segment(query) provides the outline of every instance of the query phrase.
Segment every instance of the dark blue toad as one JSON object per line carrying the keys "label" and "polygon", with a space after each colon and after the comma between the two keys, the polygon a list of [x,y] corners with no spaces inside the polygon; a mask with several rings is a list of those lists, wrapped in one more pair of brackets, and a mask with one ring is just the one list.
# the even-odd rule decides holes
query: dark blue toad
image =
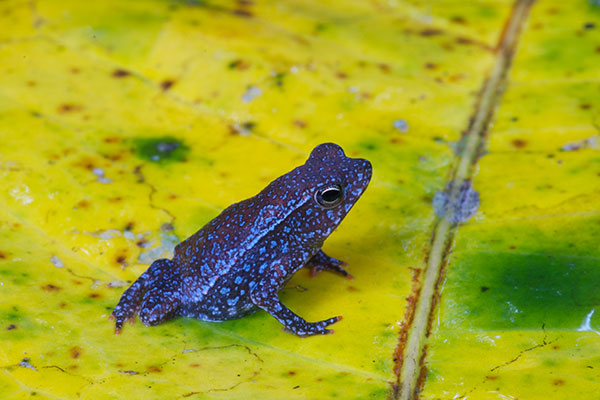
{"label": "dark blue toad", "polygon": [[371,178],[372,168],[369,160],[348,158],[337,144],[327,143],[315,147],[305,164],[276,179],[256,196],[230,206],[196,233],[176,247],[173,259],[161,259],[156,261],[126,290],[110,317],[116,320],[116,332],[120,333],[123,323],[138,314],[145,325],[155,325],[179,315],[210,321],[222,321],[240,318],[261,308],[271,314],[289,331],[300,336],[333,333],[325,328],[341,319],[336,317],[317,322],[308,322],[288,309],[278,298],[278,292],[303,265],[316,271],[327,270],[347,277],[351,276],[342,268],[343,262],[328,256],[321,250],[323,243],[339,224],[364,192]]}

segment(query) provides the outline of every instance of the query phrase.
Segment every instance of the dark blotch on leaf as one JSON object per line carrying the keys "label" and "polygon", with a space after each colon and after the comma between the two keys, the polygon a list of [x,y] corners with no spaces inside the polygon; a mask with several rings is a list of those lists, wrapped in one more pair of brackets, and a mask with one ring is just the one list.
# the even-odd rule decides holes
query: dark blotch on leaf
{"label": "dark blotch on leaf", "polygon": [[62,289],[61,288],[53,284],[48,284],[41,287],[44,291],[49,292],[57,292]]}
{"label": "dark blotch on leaf", "polygon": [[465,18],[461,16],[453,16],[452,18],[451,16],[451,21],[458,24],[465,25],[467,24],[467,22]]}
{"label": "dark blotch on leaf", "polygon": [[295,126],[301,129],[303,129],[307,127],[307,125],[306,121],[302,120],[294,120],[293,122]]}
{"label": "dark blotch on leaf", "polygon": [[418,33],[422,36],[424,36],[426,37],[440,35],[444,32],[440,29],[432,28],[426,28],[428,29],[424,29]]}
{"label": "dark blotch on leaf", "polygon": [[162,81],[160,84],[161,88],[165,91],[169,90],[175,83],[175,81],[171,79],[169,79]]}
{"label": "dark blotch on leaf", "polygon": [[526,146],[527,144],[528,143],[524,140],[520,139],[516,139],[512,141],[512,145],[517,148],[522,148]]}
{"label": "dark blotch on leaf", "polygon": [[248,10],[244,9],[237,9],[232,11],[232,14],[236,16],[247,18],[249,18],[253,17],[253,13]]}
{"label": "dark blotch on leaf", "polygon": [[115,69],[112,74],[113,77],[117,78],[121,78],[126,77],[131,75],[132,74],[128,71],[123,69]]}
{"label": "dark blotch on leaf", "polygon": [[282,87],[284,82],[284,79],[286,75],[283,73],[279,72],[280,73],[276,73],[274,76],[275,85],[279,87]]}
{"label": "dark blotch on leaf", "polygon": [[245,70],[249,68],[250,64],[247,62],[241,59],[237,59],[232,61],[228,64],[228,68],[230,69],[241,70]]}
{"label": "dark blotch on leaf", "polygon": [[80,111],[84,108],[83,107],[79,105],[67,103],[63,104],[62,104],[58,107],[58,111],[61,113],[67,113]]}
{"label": "dark blotch on leaf", "polygon": [[72,358],[76,359],[80,357],[82,351],[80,350],[82,349],[77,346],[73,347],[69,350],[71,358]]}
{"label": "dark blotch on leaf", "polygon": [[137,155],[141,158],[154,162],[177,161],[185,161],[187,155],[189,151],[189,147],[184,144],[181,140],[171,137],[164,137],[160,138],[139,138],[134,140],[134,144],[137,150]]}

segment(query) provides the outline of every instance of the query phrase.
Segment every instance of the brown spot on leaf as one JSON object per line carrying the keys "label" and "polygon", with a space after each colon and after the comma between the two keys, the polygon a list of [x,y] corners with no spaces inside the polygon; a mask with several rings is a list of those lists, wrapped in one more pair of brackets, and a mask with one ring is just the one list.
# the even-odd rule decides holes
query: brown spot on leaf
{"label": "brown spot on leaf", "polygon": [[115,259],[116,262],[121,265],[126,264],[127,261],[126,256],[121,254],[122,255],[117,255]]}
{"label": "brown spot on leaf", "polygon": [[103,296],[99,293],[93,292],[95,293],[90,293],[88,297],[92,299],[97,299],[102,297]]}
{"label": "brown spot on leaf", "polygon": [[122,78],[130,76],[132,74],[128,71],[123,69],[116,69],[112,72],[112,76],[116,78]]}
{"label": "brown spot on leaf", "polygon": [[147,371],[153,373],[158,373],[162,372],[162,369],[160,367],[156,366],[149,366],[148,368],[147,366]]}
{"label": "brown spot on leaf", "polygon": [[557,350],[561,348],[560,347],[559,345],[553,345],[552,348],[553,350]]}
{"label": "brown spot on leaf", "polygon": [[7,257],[7,253],[3,251],[0,251],[0,259],[6,259]]}
{"label": "brown spot on leaf", "polygon": [[290,372],[289,370],[287,374],[291,376],[293,376],[297,374],[296,371],[291,370]]}
{"label": "brown spot on leaf", "polygon": [[30,80],[26,82],[26,85],[30,87],[35,87],[37,84],[38,83],[32,80]]}
{"label": "brown spot on leaf", "polygon": [[426,69],[433,70],[437,69],[437,65],[435,63],[429,62],[424,65],[424,66]]}
{"label": "brown spot on leaf", "polygon": [[65,113],[76,112],[80,111],[84,108],[80,105],[78,105],[70,103],[64,103],[59,106],[57,110],[61,113]]}
{"label": "brown spot on leaf", "polygon": [[345,79],[349,76],[345,73],[340,71],[336,73],[336,77],[337,77],[341,79]]}
{"label": "brown spot on leaf", "polygon": [[444,32],[440,29],[434,28],[427,28],[422,30],[418,33],[422,36],[426,37],[440,35]]}
{"label": "brown spot on leaf", "polygon": [[486,376],[487,381],[488,380],[493,380],[491,381],[498,380],[499,377],[497,376]]}
{"label": "brown spot on leaf", "polygon": [[233,15],[245,18],[249,18],[253,17],[253,16],[252,12],[246,9],[245,9],[239,8],[241,9],[236,9],[232,11],[232,13]]}
{"label": "brown spot on leaf", "polygon": [[485,292],[489,290],[489,287],[483,286],[480,287],[481,292]]}
{"label": "brown spot on leaf", "polygon": [[565,381],[561,379],[554,379],[553,381],[553,385],[558,386],[563,386],[565,385]]}
{"label": "brown spot on leaf", "polygon": [[[117,161],[123,159],[123,154],[117,153],[115,154],[113,154],[105,155],[105,157],[112,161]],[[120,174],[123,174],[123,171],[119,171]]]}
{"label": "brown spot on leaf", "polygon": [[466,37],[459,37],[457,38],[456,39],[456,43],[461,44],[467,45],[471,45],[476,43],[473,39]]}
{"label": "brown spot on leaf", "polygon": [[358,289],[356,287],[352,286],[348,286],[347,289],[348,291],[353,292],[357,291]]}
{"label": "brown spot on leaf", "polygon": [[455,23],[463,25],[466,25],[467,23],[466,19],[464,17],[460,16],[452,16],[450,20]]}
{"label": "brown spot on leaf", "polygon": [[75,346],[70,349],[69,350],[70,356],[75,359],[79,358],[82,352],[82,350],[79,346]]}
{"label": "brown spot on leaf", "polygon": [[587,104],[582,104],[578,107],[583,110],[587,110],[591,108],[591,104],[589,104],[585,103]]}
{"label": "brown spot on leaf", "polygon": [[387,64],[383,63],[378,64],[378,66],[381,71],[385,73],[389,73],[391,71],[391,67]]}
{"label": "brown spot on leaf", "polygon": [[131,231],[134,227],[135,226],[135,222],[131,221],[129,221],[126,225],[124,229],[127,231]]}
{"label": "brown spot on leaf", "polygon": [[79,74],[77,73],[81,72],[80,68],[76,67],[72,67],[70,70],[71,73],[74,74]]}
{"label": "brown spot on leaf", "polygon": [[526,146],[527,144],[527,142],[525,140],[521,139],[515,139],[510,143],[516,148],[522,148]]}
{"label": "brown spot on leaf", "polygon": [[117,137],[106,137],[105,139],[104,137],[104,142],[107,143],[117,143],[121,141],[121,138]]}
{"label": "brown spot on leaf", "polygon": [[200,367],[200,364],[196,363],[193,363],[188,366],[192,368],[196,368]]}
{"label": "brown spot on leaf", "polygon": [[76,206],[78,208],[88,208],[90,206],[90,202],[87,200],[82,200],[78,202]]}
{"label": "brown spot on leaf", "polygon": [[452,74],[448,79],[449,82],[458,82],[466,78],[466,75],[464,74],[460,74],[460,73],[458,74]]}
{"label": "brown spot on leaf", "polygon": [[165,91],[169,90],[175,83],[175,80],[169,79],[165,79],[167,80],[163,80],[160,84],[161,89]]}
{"label": "brown spot on leaf", "polygon": [[96,166],[95,162],[92,158],[88,157],[83,157],[79,160],[77,161],[72,165],[79,167],[81,167],[87,170],[91,171],[96,168]]}
{"label": "brown spot on leaf", "polygon": [[306,128],[307,124],[304,120],[294,120],[293,123],[295,126],[301,129],[302,129]]}
{"label": "brown spot on leaf", "polygon": [[11,324],[7,326],[6,329],[7,330],[13,330],[17,329],[17,326],[15,324]]}
{"label": "brown spot on leaf", "polygon": [[61,290],[61,288],[60,287],[53,284],[47,284],[43,286],[42,285],[41,289],[47,292],[57,292]]}
{"label": "brown spot on leaf", "polygon": [[249,68],[251,64],[241,59],[237,59],[232,61],[228,64],[228,69],[241,70],[245,70]]}

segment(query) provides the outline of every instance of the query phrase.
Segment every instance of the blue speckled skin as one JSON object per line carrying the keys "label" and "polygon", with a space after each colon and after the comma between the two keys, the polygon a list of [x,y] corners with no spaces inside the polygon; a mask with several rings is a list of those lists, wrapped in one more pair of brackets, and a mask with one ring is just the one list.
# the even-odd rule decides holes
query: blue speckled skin
{"label": "blue speckled skin", "polygon": [[[319,270],[327,270],[345,276],[350,276],[341,266],[343,262],[327,256],[321,250],[324,241],[340,223],[366,189],[372,174],[371,164],[367,160],[348,158],[337,144],[325,143],[316,147],[305,164],[276,179],[256,196],[230,206],[196,233],[176,246],[173,260],[163,259],[155,261],[125,292],[111,315],[116,321],[116,332],[120,332],[123,323],[137,314],[146,325],[155,325],[175,316],[184,316],[211,321],[221,321],[239,318],[262,308],[282,323],[287,330],[299,336],[332,333],[326,327],[342,318],[336,317],[318,322],[308,322],[292,312],[279,301],[278,294],[294,273],[304,266]],[[322,196],[332,185],[336,186],[339,204],[323,206]]]}

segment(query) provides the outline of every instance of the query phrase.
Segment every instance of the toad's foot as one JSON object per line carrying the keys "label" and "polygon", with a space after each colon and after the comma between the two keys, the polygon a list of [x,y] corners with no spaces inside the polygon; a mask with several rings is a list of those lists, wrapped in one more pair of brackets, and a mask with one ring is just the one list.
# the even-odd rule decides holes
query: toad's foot
{"label": "toad's foot", "polygon": [[173,309],[178,307],[179,303],[179,298],[173,294],[173,288],[178,284],[178,279],[173,279],[173,266],[172,261],[165,259],[155,261],[125,292],[116,306],[110,316],[110,320],[115,320],[115,333],[119,334],[125,321],[129,320],[133,322],[134,317],[140,313],[140,319],[147,325],[155,325],[172,316],[173,314]]}
{"label": "toad's foot", "polygon": [[350,279],[354,279],[342,266],[348,265],[346,263],[340,260],[334,258],[327,255],[320,249],[304,266],[311,269],[311,274],[314,278],[320,271],[328,271]]}
{"label": "toad's foot", "polygon": [[304,337],[322,334],[333,334],[334,330],[330,329],[326,329],[326,327],[341,320],[342,320],[342,316],[338,316],[325,320],[311,323],[304,320],[300,318],[300,321],[295,321],[288,325],[284,326],[284,330],[292,333],[298,336]]}

